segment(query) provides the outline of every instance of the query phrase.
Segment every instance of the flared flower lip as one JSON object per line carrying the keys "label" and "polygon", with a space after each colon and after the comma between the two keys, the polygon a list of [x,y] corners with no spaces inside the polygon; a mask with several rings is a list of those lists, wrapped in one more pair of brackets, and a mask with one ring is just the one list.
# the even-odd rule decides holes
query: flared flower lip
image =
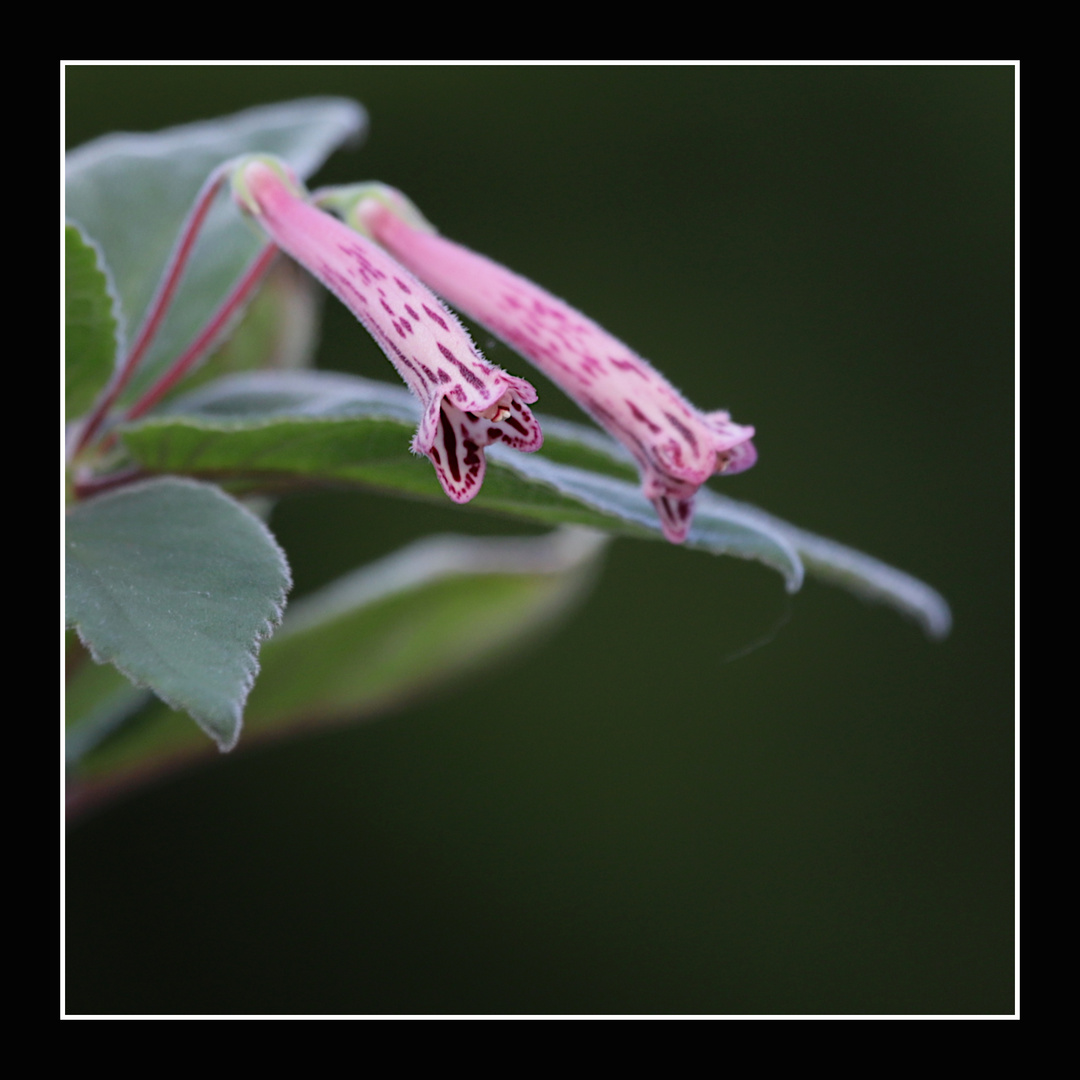
{"label": "flared flower lip", "polygon": [[705,414],[693,406],[654,367],[586,316],[527,279],[481,255],[438,235],[399,191],[379,185],[365,185],[371,193],[354,199],[349,208],[349,223],[369,235],[448,302],[479,323],[535,364],[631,453],[640,466],[643,491],[656,508],[665,537],[678,544],[689,534],[695,492],[713,474],[731,475],[751,467],[757,460],[753,427],[735,423],[724,409]]}
{"label": "flared flower lip", "polygon": [[281,163],[261,157],[239,161],[234,171],[234,197],[250,213],[278,247],[298,261],[344,303],[371,334],[421,403],[422,417],[410,448],[430,458],[445,492],[456,502],[467,502],[481,489],[485,466],[483,447],[499,441],[517,450],[534,451],[542,445],[542,430],[528,406],[538,399],[533,385],[487,362],[457,319],[425,285],[380,247],[308,201],[299,184]]}

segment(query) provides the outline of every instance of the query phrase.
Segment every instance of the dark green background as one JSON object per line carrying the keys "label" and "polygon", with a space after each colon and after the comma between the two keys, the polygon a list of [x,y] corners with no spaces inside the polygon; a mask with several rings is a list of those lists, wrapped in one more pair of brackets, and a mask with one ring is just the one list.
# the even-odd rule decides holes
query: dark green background
{"label": "dark green background", "polygon": [[[954,606],[955,634],[936,646],[898,616],[812,582],[789,603],[776,576],[759,567],[647,542],[616,542],[594,595],[557,634],[442,695],[366,725],[231,757],[105,808],[70,832],[66,881],[69,1012],[1010,1013],[1013,1008],[1013,69],[1006,67],[413,68],[409,67],[69,67],[66,102],[68,146],[115,129],[146,130],[312,93],[352,95],[370,108],[372,133],[361,151],[338,154],[320,176],[328,181],[379,179],[404,189],[444,232],[561,294],[652,360],[701,408],[725,407],[758,430],[759,465],[716,487],[888,560],[936,585]],[[519,532],[519,526],[453,508],[340,492],[281,504],[272,523],[292,558],[299,593],[430,530]],[[393,371],[348,313],[331,301],[320,364],[390,379]],[[538,384],[543,410],[577,418],[574,407],[502,345],[491,358]],[[728,659],[787,619],[772,641],[746,657]]]}

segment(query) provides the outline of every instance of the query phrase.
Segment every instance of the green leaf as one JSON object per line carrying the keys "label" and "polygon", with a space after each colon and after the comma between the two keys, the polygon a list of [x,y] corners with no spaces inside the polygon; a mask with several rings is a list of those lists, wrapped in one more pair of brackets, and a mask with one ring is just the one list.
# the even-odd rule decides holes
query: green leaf
{"label": "green leaf", "polygon": [[[256,488],[294,487],[306,484],[347,483],[446,502],[429,462],[408,452],[419,414],[414,398],[402,387],[326,372],[239,375],[218,381],[177,401],[169,412],[124,428],[123,439],[137,461],[150,471],[183,473],[239,481]],[[589,428],[542,418],[546,443],[542,454],[522,454],[496,447],[488,448],[488,468],[482,491],[468,507],[503,513],[547,525],[580,524],[620,534],[660,539],[660,524],[651,505],[640,492],[636,470],[617,446]],[[712,501],[705,494],[700,503],[688,544],[715,553],[759,560],[782,574],[790,591],[799,588],[803,569],[791,545],[773,528],[747,516],[737,503]]]}
{"label": "green leaf", "polygon": [[289,259],[276,259],[248,305],[238,326],[205,363],[187,377],[182,387],[188,391],[229,373],[251,370],[287,370],[309,367],[314,360],[325,292],[299,265]]}
{"label": "green leaf", "polygon": [[[279,631],[261,650],[261,676],[246,706],[244,747],[262,738],[277,738],[321,724],[365,718],[497,660],[561,616],[583,597],[596,574],[605,542],[604,534],[569,528],[539,537],[513,538],[430,537],[348,575],[292,605]],[[205,745],[179,715],[158,706],[80,761],[77,773],[83,795],[102,793],[205,756]]]}
{"label": "green leaf", "polygon": [[263,523],[216,487],[181,478],[162,478],[123,488],[77,505],[67,517],[67,618],[98,663],[110,662],[136,684],[151,688],[164,702],[189,713],[223,750],[231,749],[239,735],[243,706],[258,668],[255,652],[279,621],[290,579],[284,555]]}
{"label": "green leaf", "polygon": [[[826,583],[841,587],[867,601],[886,604],[915,621],[929,638],[940,641],[950,634],[952,623],[951,609],[943,596],[923,581],[862,552],[792,525],[754,507],[739,504],[750,518],[781,533],[798,553],[808,574]],[[712,495],[716,499],[727,499],[719,495]]]}
{"label": "green leaf", "polygon": [[[365,113],[355,102],[337,98],[313,98],[251,109],[234,115],[148,134],[119,133],[101,137],[67,155],[67,213],[101,248],[115,280],[127,335],[134,336],[195,196],[212,170],[232,157],[249,152],[270,152],[288,161],[301,177],[309,177],[341,142],[359,136],[367,123]],[[151,350],[122,398],[131,401],[181,352],[208,319],[265,240],[245,222],[226,194],[221,194],[209,214],[172,307]]]}
{"label": "green leaf", "polygon": [[344,577],[296,604],[278,637],[268,645],[265,670],[249,704],[250,732],[261,734],[301,721],[345,719],[382,709],[431,685],[472,670],[520,641],[522,637],[565,611],[590,585],[607,537],[592,530],[566,528],[540,537],[510,538],[430,537]]}
{"label": "green leaf", "polygon": [[113,665],[93,663],[88,657],[78,668],[67,682],[65,696],[65,748],[67,765],[73,765],[117,730],[152,698],[150,690],[132,685]]}
{"label": "green leaf", "polygon": [[86,412],[113,372],[117,349],[116,296],[110,286],[107,269],[97,247],[83,235],[77,226],[68,223],[65,230],[65,418],[70,419]]}
{"label": "green leaf", "polygon": [[[138,461],[150,469],[240,478],[250,485],[272,487],[324,482],[349,483],[446,502],[428,463],[406,452],[419,415],[413,398],[401,387],[327,372],[246,375],[222,380],[175,402],[172,412],[126,429],[125,440]],[[660,525],[651,504],[641,495],[635,464],[623,447],[594,428],[542,416],[545,443],[541,454],[522,454],[497,446],[487,448],[488,468],[483,489],[468,508],[495,511],[549,524],[576,523],[627,535],[660,539]],[[922,581],[861,552],[803,530],[757,508],[702,487],[697,496],[694,523],[686,546],[760,561],[782,573],[789,592],[799,589],[805,571],[869,600],[887,604],[918,622],[930,638],[948,635],[952,616],[943,597]]]}

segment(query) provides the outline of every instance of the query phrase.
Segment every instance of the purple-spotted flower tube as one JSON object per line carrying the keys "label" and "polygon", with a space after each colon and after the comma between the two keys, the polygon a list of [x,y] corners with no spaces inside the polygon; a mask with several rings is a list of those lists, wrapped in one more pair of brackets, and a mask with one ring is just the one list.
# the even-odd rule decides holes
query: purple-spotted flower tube
{"label": "purple-spotted flower tube", "polygon": [[691,525],[694,495],[713,473],[731,474],[750,468],[756,461],[752,427],[735,424],[726,411],[703,413],[693,406],[653,367],[593,321],[538,286],[485,257],[441,237],[404,195],[381,184],[329,190],[316,196],[321,204],[335,207],[356,230],[371,237],[458,310],[487,328],[533,363],[633,454],[641,470],[643,493],[656,506],[665,538],[674,543],[684,542]]}
{"label": "purple-spotted flower tube", "polygon": [[525,380],[510,375],[485,360],[455,316],[429,290],[382,249],[328,213],[311,205],[291,171],[278,160],[261,156],[240,160],[233,172],[233,197],[258,223],[275,244],[302,265],[345,304],[373,336],[422,405],[422,415],[411,449],[430,458],[443,489],[454,502],[466,503],[480,491],[485,469],[484,447],[500,441],[518,450],[535,451],[542,445],[542,430],[527,406],[537,400],[536,390]]}

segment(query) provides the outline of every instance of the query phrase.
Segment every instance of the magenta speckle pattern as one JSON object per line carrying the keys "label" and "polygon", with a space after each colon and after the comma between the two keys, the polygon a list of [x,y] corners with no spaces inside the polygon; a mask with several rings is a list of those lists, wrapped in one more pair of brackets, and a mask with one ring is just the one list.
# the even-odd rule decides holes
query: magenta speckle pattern
{"label": "magenta speckle pattern", "polygon": [[480,323],[537,366],[631,452],[640,467],[643,492],[656,508],[666,539],[681,544],[690,530],[695,492],[714,473],[730,474],[750,468],[756,461],[752,427],[736,424],[725,411],[703,413],[688,402],[656,369],[590,319],[535,284],[487,258],[432,233],[411,227],[378,199],[366,199],[355,209],[358,222],[393,256],[453,306]]}
{"label": "magenta speckle pattern", "polygon": [[372,335],[422,405],[422,417],[410,448],[428,457],[446,494],[457,503],[469,502],[481,488],[485,469],[484,447],[499,441],[518,450],[535,451],[543,444],[540,426],[527,406],[537,400],[536,390],[526,381],[510,375],[485,361],[460,323],[427,288],[381,248],[295,194],[272,168],[256,160],[243,167],[243,178],[256,209],[255,218],[276,245],[302,265],[343,302]]}

